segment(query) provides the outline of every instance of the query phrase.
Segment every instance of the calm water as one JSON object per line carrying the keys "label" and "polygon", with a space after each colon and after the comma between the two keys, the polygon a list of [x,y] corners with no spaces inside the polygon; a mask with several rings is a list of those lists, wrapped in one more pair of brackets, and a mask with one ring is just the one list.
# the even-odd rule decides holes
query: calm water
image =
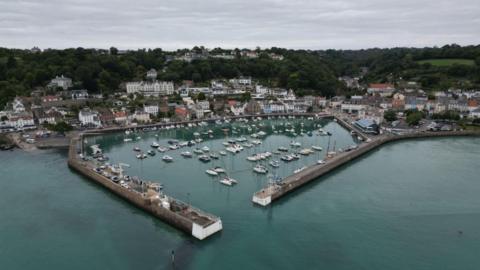
{"label": "calm water", "polygon": [[[390,144],[330,174],[266,208],[254,207],[251,202],[251,194],[267,182],[266,176],[253,176],[251,163],[244,159],[248,154],[287,145],[292,139],[280,134],[270,135],[261,146],[210,164],[202,164],[195,159],[185,160],[179,155],[182,150],[169,153],[176,160],[170,164],[162,163],[160,153],[141,162],[135,158],[132,149],[136,144],[146,150],[156,138],[153,133],[143,133],[139,142],[123,143],[124,134],[89,139],[89,143],[100,143],[112,160],[130,163],[128,174],[164,182],[166,192],[221,217],[225,230],[205,241],[197,241],[128,204],[97,185],[70,171],[66,165],[66,153],[54,151],[31,153],[15,152],[0,152],[0,269],[171,269],[170,252],[175,249],[177,269],[344,269],[478,269],[480,244],[480,180],[479,176],[480,139],[458,138],[412,141]],[[214,165],[223,166],[240,183],[232,188],[222,186],[203,171]],[[349,134],[334,123],[329,123],[323,129],[333,132],[337,148],[355,143]],[[313,163],[322,153],[279,168],[277,175],[284,176],[304,164]],[[159,133],[158,141],[163,145],[168,137],[189,138],[191,130]],[[328,137],[315,136],[294,138],[306,145],[317,144],[326,147]],[[215,130],[215,138],[204,143],[213,149],[221,149],[224,138],[220,131]]]}

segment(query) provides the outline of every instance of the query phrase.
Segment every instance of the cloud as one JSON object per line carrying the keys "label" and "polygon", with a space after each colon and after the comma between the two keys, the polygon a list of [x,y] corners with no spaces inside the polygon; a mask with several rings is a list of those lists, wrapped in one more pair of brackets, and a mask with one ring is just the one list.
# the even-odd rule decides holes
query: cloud
{"label": "cloud", "polygon": [[353,48],[408,46],[431,46],[455,43],[467,45],[480,43],[480,7],[477,0],[446,1],[442,0],[407,0],[399,1],[377,0],[289,0],[232,0],[228,1],[210,0],[199,1],[191,0],[164,0],[160,1],[144,0],[47,0],[1,0],[0,5],[0,46],[26,48],[37,46],[42,48],[89,47],[106,48],[113,46],[120,48],[138,48],[157,47],[172,49],[202,45],[209,47],[268,47],[275,46],[293,48],[320,49],[333,48],[344,49]]}

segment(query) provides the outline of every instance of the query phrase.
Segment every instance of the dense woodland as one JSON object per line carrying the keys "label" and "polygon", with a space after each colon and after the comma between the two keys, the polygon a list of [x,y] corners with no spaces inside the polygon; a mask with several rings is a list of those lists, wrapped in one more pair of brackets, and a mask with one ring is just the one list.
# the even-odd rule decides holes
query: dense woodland
{"label": "dense woodland", "polygon": [[[233,50],[237,57],[233,60],[210,58],[190,62],[176,61],[167,61],[168,56],[181,54],[185,51],[167,52],[160,49],[130,51],[120,55],[117,49],[101,50],[78,48],[59,50],[45,50],[41,52],[33,53],[29,50],[24,50],[0,48],[0,109],[16,95],[28,95],[36,86],[45,86],[54,76],[63,74],[73,79],[76,88],[85,88],[92,92],[110,93],[117,90],[122,82],[143,78],[148,69],[153,68],[159,70],[159,79],[172,81],[179,83],[183,80],[192,80],[198,84],[208,84],[209,80],[216,78],[230,78],[238,76],[250,76],[269,86],[291,88],[301,95],[310,93],[328,96],[346,92],[345,86],[337,80],[339,76],[359,76],[362,67],[367,67],[368,71],[362,79],[362,83],[377,82],[396,82],[400,79],[419,81],[424,89],[429,90],[456,87],[467,89],[480,88],[480,46],[468,46],[449,45],[439,48],[406,48],[351,50],[333,50],[319,51],[291,50],[276,48],[262,50],[259,58],[251,59],[240,57],[239,50]],[[470,59],[472,64],[456,64],[440,66],[418,62],[430,59]],[[276,53],[284,56],[284,60],[272,60],[267,53]],[[219,48],[215,48],[210,54],[225,52]],[[202,49],[195,46],[194,51]]]}

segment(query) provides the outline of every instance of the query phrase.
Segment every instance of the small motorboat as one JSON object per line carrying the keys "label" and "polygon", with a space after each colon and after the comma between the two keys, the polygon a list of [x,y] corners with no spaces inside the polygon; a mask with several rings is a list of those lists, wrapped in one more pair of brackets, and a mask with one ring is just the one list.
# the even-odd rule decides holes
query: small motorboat
{"label": "small motorboat", "polygon": [[273,160],[269,162],[269,165],[275,168],[278,168],[280,165],[279,161],[275,160]]}
{"label": "small motorboat", "polygon": [[130,138],[126,138],[122,141],[126,142],[130,142],[133,140]]}
{"label": "small motorboat", "polygon": [[233,186],[233,185],[238,183],[238,181],[234,179],[229,177],[224,177],[226,178],[221,179],[219,182],[225,185],[229,186]]}
{"label": "small motorboat", "polygon": [[314,145],[315,146],[311,146],[311,148],[317,151],[321,151],[324,149],[322,147]]}
{"label": "small motorboat", "polygon": [[218,166],[217,166],[212,169],[212,170],[218,173],[226,173],[225,169],[222,168]]}
{"label": "small motorboat", "polygon": [[288,149],[285,147],[280,147],[279,146],[278,151],[283,152],[288,152]]}
{"label": "small motorboat", "polygon": [[210,175],[214,176],[218,176],[218,173],[215,171],[211,169],[207,169],[205,172]]}
{"label": "small motorboat", "polygon": [[169,149],[160,146],[156,149],[160,152],[162,152],[162,153],[167,151]]}
{"label": "small motorboat", "polygon": [[193,153],[198,154],[203,154],[203,151],[201,149],[197,148],[193,150]]}
{"label": "small motorboat", "polygon": [[142,150],[140,148],[136,146],[136,147],[133,148],[133,151],[139,152]]}
{"label": "small motorboat", "polygon": [[224,151],[220,151],[219,154],[223,156],[226,156],[228,154]]}
{"label": "small motorboat", "polygon": [[141,160],[147,158],[147,155],[143,153],[139,153],[141,154],[137,154],[136,157],[136,158]]}
{"label": "small motorboat", "polygon": [[203,146],[201,150],[204,152],[209,152],[210,151],[209,147],[205,146],[204,147]]}
{"label": "small motorboat", "polygon": [[182,152],[181,155],[186,158],[191,158],[192,157],[192,153],[188,151],[184,151],[186,152]]}
{"label": "small motorboat", "polygon": [[318,164],[323,165],[321,164],[326,164],[326,161],[322,160],[318,160],[317,163]]}
{"label": "small motorboat", "polygon": [[301,147],[301,143],[299,142],[291,141],[290,146],[293,147]]}
{"label": "small motorboat", "polygon": [[162,158],[163,161],[166,162],[172,162],[173,160],[174,159],[170,156],[166,155],[165,154]]}
{"label": "small motorboat", "polygon": [[306,169],[308,167],[304,166],[300,168],[295,170],[294,171],[295,174],[300,172]]}
{"label": "small motorboat", "polygon": [[213,159],[219,159],[219,155],[215,153],[212,152],[212,154],[211,152],[209,156]]}
{"label": "small motorboat", "polygon": [[155,156],[156,154],[153,150],[149,150],[148,149],[147,154],[151,156]]}
{"label": "small motorboat", "polygon": [[152,148],[158,148],[160,146],[157,142],[153,142],[151,145]]}
{"label": "small motorboat", "polygon": [[261,165],[256,165],[253,169],[253,171],[259,174],[265,174],[269,171],[268,170],[265,166]]}
{"label": "small motorboat", "polygon": [[202,155],[198,157],[199,160],[206,163],[206,162],[210,162],[211,160],[212,159],[208,156],[206,155]]}

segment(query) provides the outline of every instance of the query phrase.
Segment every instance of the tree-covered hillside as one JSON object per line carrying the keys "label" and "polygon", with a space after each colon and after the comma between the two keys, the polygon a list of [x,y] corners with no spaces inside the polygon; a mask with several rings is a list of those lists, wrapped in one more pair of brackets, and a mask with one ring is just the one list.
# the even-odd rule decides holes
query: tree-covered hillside
{"label": "tree-covered hillside", "polygon": [[[311,93],[330,96],[342,91],[345,87],[336,79],[342,75],[357,76],[361,67],[367,67],[369,71],[363,79],[362,83],[389,81],[395,81],[400,78],[419,81],[425,89],[446,89],[450,87],[480,88],[480,46],[463,47],[456,45],[450,45],[440,48],[399,48],[387,49],[311,51],[274,48],[260,51],[259,58],[241,57],[238,49],[232,51],[216,48],[209,53],[233,53],[234,59],[209,58],[188,62],[173,60],[168,56],[181,55],[190,50],[181,50],[174,52],[166,52],[160,49],[130,51],[120,54],[117,49],[101,50],[79,48],[60,50],[46,50],[34,53],[29,50],[24,50],[0,48],[0,107],[17,95],[28,95],[36,86],[45,86],[52,77],[62,74],[73,79],[76,88],[85,88],[93,92],[110,93],[117,90],[122,82],[143,78],[148,69],[153,68],[159,70],[159,79],[172,81],[179,83],[183,80],[192,80],[197,83],[204,84],[215,78],[230,78],[238,76],[251,76],[266,85],[291,88],[300,94]],[[464,65],[459,62],[448,65],[434,65],[424,61],[433,59],[465,59],[474,64]],[[269,57],[270,52],[283,56],[284,60],[276,60]],[[193,52],[200,49],[195,47]]]}

